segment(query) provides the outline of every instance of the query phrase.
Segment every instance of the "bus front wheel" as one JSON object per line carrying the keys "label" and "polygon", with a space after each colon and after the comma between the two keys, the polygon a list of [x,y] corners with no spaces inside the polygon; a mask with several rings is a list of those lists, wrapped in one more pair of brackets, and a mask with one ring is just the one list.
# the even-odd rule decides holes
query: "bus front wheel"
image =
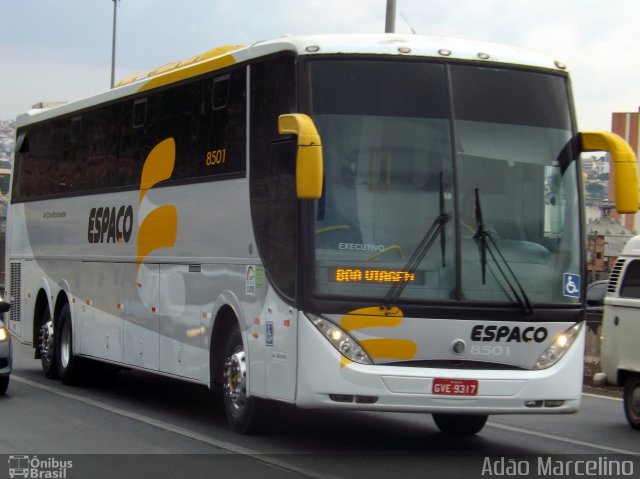
{"label": "bus front wheel", "polygon": [[247,395],[247,362],[241,333],[238,327],[234,326],[227,336],[224,352],[223,377],[223,397],[226,416],[231,429],[238,433],[245,434],[258,432],[264,429],[268,421],[268,404],[265,400]]}
{"label": "bus front wheel", "polygon": [[624,397],[624,404],[625,414],[628,422],[633,429],[640,430],[640,374],[633,374],[628,376],[625,382]]}
{"label": "bus front wheel", "polygon": [[441,432],[448,435],[467,436],[475,435],[483,429],[488,419],[488,415],[473,415],[451,414],[432,414],[435,424]]}

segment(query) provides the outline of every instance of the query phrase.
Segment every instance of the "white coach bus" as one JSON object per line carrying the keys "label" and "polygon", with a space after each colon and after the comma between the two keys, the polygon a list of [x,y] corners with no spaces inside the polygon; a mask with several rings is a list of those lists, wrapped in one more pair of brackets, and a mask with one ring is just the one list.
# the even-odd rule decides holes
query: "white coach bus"
{"label": "white coach bus", "polygon": [[125,80],[111,91],[60,106],[32,110],[18,118],[7,259],[12,307],[8,324],[16,336],[33,346],[46,375],[72,384],[91,359],[222,388],[227,417],[234,431],[249,432],[262,424],[280,401],[303,407],[432,413],[437,426],[446,433],[475,434],[493,413],[571,413],[579,408],[582,378],[585,264],[580,152],[608,149],[616,172],[619,212],[638,209],[636,162],[628,145],[609,133],[577,133],[566,66],[552,59],[499,45],[413,35],[332,35],[287,37],[246,47],[226,47]]}

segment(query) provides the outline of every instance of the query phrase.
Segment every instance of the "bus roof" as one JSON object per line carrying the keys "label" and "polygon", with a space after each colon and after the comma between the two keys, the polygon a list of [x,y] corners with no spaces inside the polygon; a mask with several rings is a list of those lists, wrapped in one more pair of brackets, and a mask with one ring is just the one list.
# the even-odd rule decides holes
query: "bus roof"
{"label": "bus roof", "polygon": [[257,42],[249,46],[229,46],[219,47],[193,57],[164,65],[140,74],[133,75],[119,82],[115,88],[94,96],[67,103],[50,104],[44,103],[17,118],[17,127],[79,110],[129,95],[149,90],[220,69],[238,63],[284,51],[292,51],[299,55],[343,54],[359,54],[440,58],[528,66],[558,71],[563,71],[567,68],[561,63],[548,56],[506,45],[455,38],[419,35],[387,34],[331,34],[325,35],[285,36],[273,40]]}

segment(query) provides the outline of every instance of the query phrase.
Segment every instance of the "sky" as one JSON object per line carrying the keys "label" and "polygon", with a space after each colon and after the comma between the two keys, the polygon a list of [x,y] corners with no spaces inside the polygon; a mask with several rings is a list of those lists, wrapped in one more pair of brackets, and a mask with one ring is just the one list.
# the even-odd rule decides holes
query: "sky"
{"label": "sky", "polygon": [[[640,104],[640,35],[640,0],[397,0],[396,32],[458,37],[508,44],[549,55],[567,64],[571,77],[579,128],[583,131],[611,129],[611,112],[637,111]],[[347,33],[373,33],[385,31],[386,0],[118,0],[115,80],[173,61],[193,56],[220,45],[245,44],[276,38],[284,34]],[[11,119],[40,101],[74,100],[106,90],[110,87],[114,1],[110,0],[0,0],[0,119]]]}

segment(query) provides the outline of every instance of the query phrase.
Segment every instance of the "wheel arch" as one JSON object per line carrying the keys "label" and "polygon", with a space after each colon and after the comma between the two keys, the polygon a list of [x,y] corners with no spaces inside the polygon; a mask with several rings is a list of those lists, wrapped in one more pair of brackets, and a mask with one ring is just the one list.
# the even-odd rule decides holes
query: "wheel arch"
{"label": "wheel arch", "polygon": [[55,301],[54,314],[54,326],[57,322],[61,311],[64,306],[68,304],[71,309],[70,291],[69,284],[64,280],[60,285],[60,289],[58,293]]}
{"label": "wheel arch", "polygon": [[640,373],[636,373],[633,371],[626,369],[618,369],[617,372],[617,385],[620,386],[624,386],[628,377],[634,374],[640,374]]}
{"label": "wheel arch", "polygon": [[211,334],[210,347],[210,387],[212,388],[217,384],[221,384],[222,380],[224,357],[224,346],[227,335],[235,326],[240,327],[240,317],[236,309],[231,305],[225,302],[218,310],[215,317]]}

